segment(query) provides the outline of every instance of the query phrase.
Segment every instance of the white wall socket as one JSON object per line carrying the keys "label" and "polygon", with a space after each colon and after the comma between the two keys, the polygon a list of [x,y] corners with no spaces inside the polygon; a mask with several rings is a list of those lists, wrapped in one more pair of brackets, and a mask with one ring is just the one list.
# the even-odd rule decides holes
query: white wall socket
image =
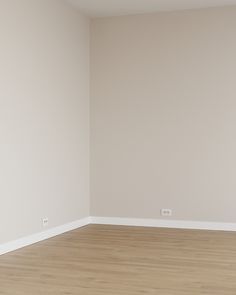
{"label": "white wall socket", "polygon": [[170,209],[161,209],[161,213],[160,211],[161,215],[161,216],[165,216],[166,217],[172,216],[172,210]]}
{"label": "white wall socket", "polygon": [[47,227],[49,224],[49,220],[46,216],[46,218],[42,218],[42,225],[43,227]]}

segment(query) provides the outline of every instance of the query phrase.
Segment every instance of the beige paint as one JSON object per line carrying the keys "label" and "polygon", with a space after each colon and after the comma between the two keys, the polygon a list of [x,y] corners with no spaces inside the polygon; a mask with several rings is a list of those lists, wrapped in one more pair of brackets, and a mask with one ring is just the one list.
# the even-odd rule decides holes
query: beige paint
{"label": "beige paint", "polygon": [[112,0],[114,1],[108,0],[65,0],[67,1],[76,7],[82,12],[91,17],[106,17],[113,16],[130,15],[146,13],[150,13],[164,11],[170,11],[190,9],[195,9],[213,7],[222,7],[232,5],[236,5],[236,0]]}
{"label": "beige paint", "polygon": [[59,0],[0,0],[0,146],[0,243],[38,232],[42,230],[41,217],[49,217],[49,228],[67,223],[89,215],[89,21],[63,1]]}
{"label": "beige paint", "polygon": [[153,218],[160,218],[160,208],[169,208],[173,210],[173,219],[236,222],[236,57],[236,7],[192,11],[100,19],[93,20],[91,32],[91,158],[91,214],[99,216]]}

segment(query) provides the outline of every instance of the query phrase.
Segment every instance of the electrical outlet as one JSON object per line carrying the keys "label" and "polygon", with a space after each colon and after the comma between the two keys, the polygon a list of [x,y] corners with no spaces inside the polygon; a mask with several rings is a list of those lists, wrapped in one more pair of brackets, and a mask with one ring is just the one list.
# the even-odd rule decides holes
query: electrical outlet
{"label": "electrical outlet", "polygon": [[43,227],[47,227],[49,224],[49,220],[46,216],[46,218],[43,218],[42,221],[42,225]]}
{"label": "electrical outlet", "polygon": [[161,216],[169,217],[172,216],[172,210],[170,209],[161,209]]}

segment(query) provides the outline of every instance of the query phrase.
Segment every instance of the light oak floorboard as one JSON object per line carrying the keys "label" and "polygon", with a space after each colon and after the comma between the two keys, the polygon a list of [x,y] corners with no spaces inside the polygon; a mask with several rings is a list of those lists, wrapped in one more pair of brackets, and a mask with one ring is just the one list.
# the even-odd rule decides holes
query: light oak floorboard
{"label": "light oak floorboard", "polygon": [[142,294],[155,295],[197,295],[201,294],[216,295],[236,295],[236,233],[187,230],[164,229],[135,227],[91,225],[85,227],[0,257],[0,294],[9,295],[115,295],[138,295]]}

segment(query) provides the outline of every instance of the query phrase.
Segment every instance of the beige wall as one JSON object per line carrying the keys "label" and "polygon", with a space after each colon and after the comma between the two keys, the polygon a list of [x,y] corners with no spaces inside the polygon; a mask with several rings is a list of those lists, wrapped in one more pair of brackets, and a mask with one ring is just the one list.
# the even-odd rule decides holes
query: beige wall
{"label": "beige wall", "polygon": [[[235,134],[236,118],[235,82],[236,72],[236,7],[101,19],[93,20],[91,30],[91,135],[89,139],[89,20],[61,0],[0,0],[0,201],[0,244],[15,239],[42,231],[42,217],[49,217],[49,229],[90,215],[104,216],[160,218],[160,208],[172,208],[174,219],[236,222],[235,212],[236,138]],[[91,137],[91,213],[89,197],[89,141]]]}
{"label": "beige wall", "polygon": [[91,32],[91,144],[91,214],[96,216],[160,218],[160,208],[171,208],[173,212],[173,219],[236,222],[236,80],[236,7],[155,14],[93,20]]}
{"label": "beige wall", "polygon": [[49,217],[49,228],[70,222],[89,215],[89,21],[64,2],[60,0],[0,0],[0,155],[0,243],[38,232],[42,230],[41,217]]}

